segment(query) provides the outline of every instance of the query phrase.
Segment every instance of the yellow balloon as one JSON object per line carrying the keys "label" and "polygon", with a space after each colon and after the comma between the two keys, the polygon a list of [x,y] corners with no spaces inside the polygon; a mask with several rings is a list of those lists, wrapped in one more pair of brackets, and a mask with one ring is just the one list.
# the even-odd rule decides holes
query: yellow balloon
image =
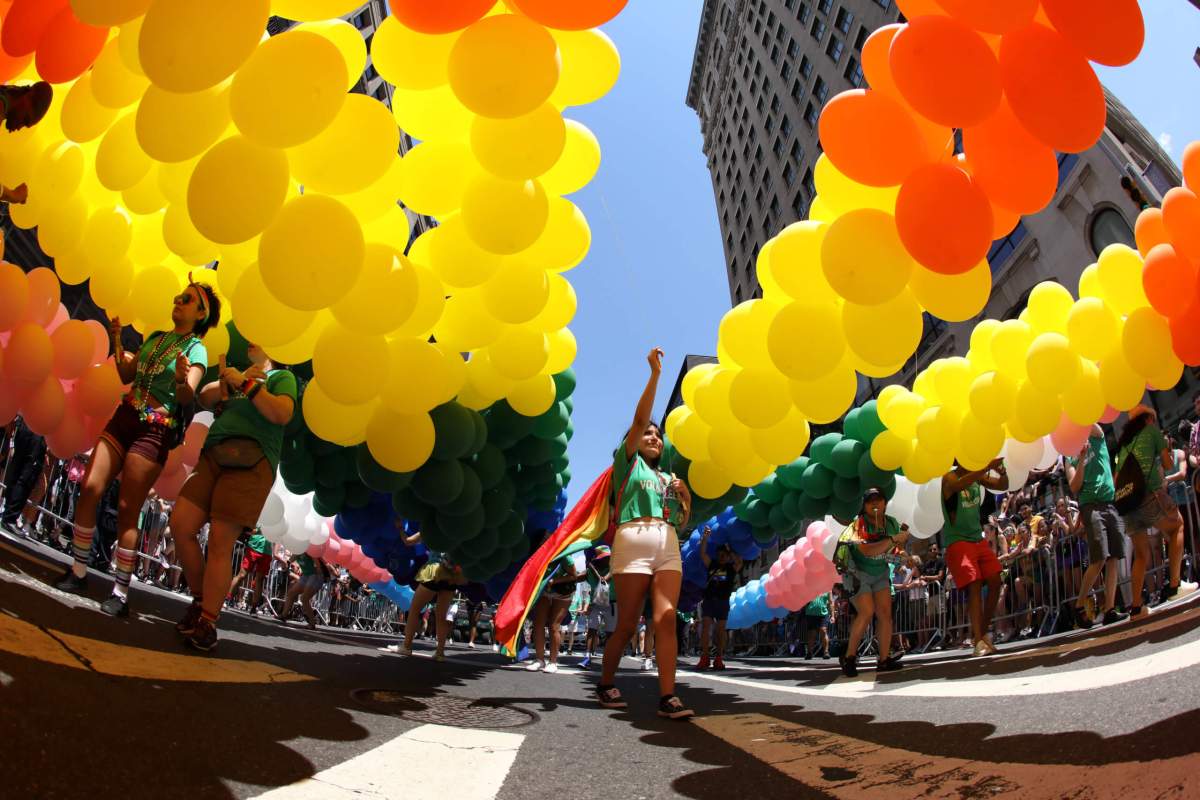
{"label": "yellow balloon", "polygon": [[164,209],[168,202],[160,187],[160,183],[158,173],[159,165],[152,165],[151,169],[138,183],[122,192],[122,198],[126,207],[132,212],[139,215],[146,215],[153,214]]}
{"label": "yellow balloon", "polygon": [[1030,294],[1027,309],[1029,313],[1030,323],[1037,332],[1042,333],[1051,332],[1066,335],[1068,316],[1074,303],[1074,299],[1068,290],[1057,281],[1043,281],[1035,286]]}
{"label": "yellow balloon", "polygon": [[510,180],[521,180],[538,177],[554,166],[562,155],[566,139],[566,126],[558,110],[549,104],[544,104],[528,114],[510,119],[498,119],[476,116],[471,126],[470,135],[471,148],[476,158],[483,167],[495,176]]}
{"label": "yellow balloon", "polygon": [[357,333],[335,322],[326,327],[318,339],[313,355],[313,372],[332,400],[349,405],[366,403],[378,395],[389,374],[388,345],[382,336]]}
{"label": "yellow balloon", "polygon": [[522,326],[510,326],[488,348],[489,358],[494,368],[503,376],[517,382],[527,380],[543,371],[549,357],[549,343],[546,335],[538,331]]}
{"label": "yellow balloon", "polygon": [[1011,418],[1014,408],[1017,389],[1016,382],[1002,373],[990,371],[975,377],[969,390],[969,406],[972,415],[983,423],[999,426]]}
{"label": "yellow balloon", "polygon": [[731,480],[720,468],[710,461],[702,460],[693,460],[688,469],[687,481],[691,489],[698,497],[712,499],[716,499],[728,492],[732,484]]}
{"label": "yellow balloon", "polygon": [[33,173],[33,183],[38,193],[43,193],[57,202],[62,198],[74,196],[80,185],[85,167],[85,157],[83,148],[73,142],[61,141],[45,148],[39,157]]}
{"label": "yellow balloon", "polygon": [[853,404],[857,392],[858,384],[856,371],[844,361],[828,373],[812,381],[789,381],[789,388],[792,402],[799,411],[814,424],[828,424],[840,418]]}
{"label": "yellow balloon", "polygon": [[1033,339],[1033,332],[1031,326],[1021,320],[1005,320],[992,336],[991,345],[992,353],[997,369],[1015,380],[1023,380],[1026,374],[1026,356]]}
{"label": "yellow balloon", "polygon": [[103,136],[96,154],[95,168],[97,176],[104,187],[113,191],[121,191],[131,187],[144,177],[151,167],[151,160],[138,145],[135,130],[135,116],[131,113],[125,115],[116,121]]}
{"label": "yellow balloon", "polygon": [[[117,39],[118,43],[118,50],[123,63],[127,69],[137,75],[146,77],[140,62],[139,51],[139,40],[144,16],[139,15],[120,25],[120,34]],[[153,0],[136,0],[147,7]]]}
{"label": "yellow balloon", "polygon": [[315,33],[329,40],[338,50],[346,67],[347,76],[346,89],[351,91],[365,71],[367,60],[367,51],[363,36],[356,27],[343,19],[330,19],[326,17],[340,15],[328,15],[319,19],[301,24],[295,30]]}
{"label": "yellow balloon", "polygon": [[64,267],[63,259],[78,247],[83,237],[84,227],[88,218],[86,202],[77,196],[68,196],[61,201],[50,205],[40,219],[37,236],[40,247],[47,254],[56,259],[55,271],[64,282],[72,284],[82,283],[87,277],[91,267],[85,253],[79,253],[76,262],[82,271],[71,275],[69,270]]}
{"label": "yellow balloon", "polygon": [[1121,314],[1128,315],[1136,309],[1148,305],[1142,282],[1143,261],[1137,251],[1123,244],[1113,244],[1105,248],[1098,261],[1098,274],[1101,288],[1105,301]]}
{"label": "yellow balloon", "polygon": [[807,419],[795,409],[790,409],[786,417],[775,425],[765,429],[751,430],[750,436],[753,449],[757,456],[770,464],[787,464],[800,457],[809,443],[810,429]]}
{"label": "yellow balloon", "polygon": [[601,152],[598,140],[586,126],[574,120],[566,119],[565,123],[566,127],[566,136],[562,153],[557,162],[541,176],[540,180],[548,193],[556,195],[567,195],[578,191],[590,183],[598,171],[601,163]]}
{"label": "yellow balloon", "polygon": [[1068,340],[1064,335],[1052,332],[1039,334],[1031,343],[1026,360],[1026,369],[1029,380],[1037,389],[1051,395],[1059,394],[1076,379],[1079,371],[1079,357],[1072,350]]}
{"label": "yellow balloon", "polygon": [[1102,393],[1108,405],[1120,411],[1129,410],[1141,400],[1145,387],[1145,379],[1137,374],[1127,361],[1121,346],[1116,346],[1099,365],[1099,374]]}
{"label": "yellow balloon", "polygon": [[893,215],[874,209],[857,209],[841,215],[830,224],[821,247],[821,263],[823,272],[830,286],[847,301],[863,306],[876,306],[895,298],[904,290],[916,265],[901,243]]}
{"label": "yellow balloon", "polygon": [[152,0],[71,0],[70,4],[73,12],[79,21],[89,25],[100,27],[116,26],[144,15],[152,3]]}
{"label": "yellow balloon", "polygon": [[199,0],[183,3],[172,0],[154,0],[145,15],[139,38],[139,58],[147,77],[156,85],[169,91],[184,93],[200,91],[215,85],[231,75],[249,58],[263,36],[270,11],[270,0]]}
{"label": "yellow balloon", "polygon": [[508,181],[480,172],[469,183],[463,196],[462,220],[471,239],[484,250],[501,255],[513,255],[531,246],[545,230],[549,213],[547,195],[537,180]]}
{"label": "yellow balloon", "polygon": [[[89,279],[91,266],[85,255],[79,250],[72,250],[55,256],[54,270],[60,282],[65,285],[78,285]],[[44,221],[39,227],[39,242],[45,231]]]}
{"label": "yellow balloon", "polygon": [[552,34],[557,43],[562,64],[559,81],[550,98],[550,103],[559,108],[588,104],[599,100],[611,90],[619,76],[621,65],[620,55],[613,41],[600,29],[577,31],[551,30]]}
{"label": "yellow balloon", "polygon": [[848,178],[839,171],[826,154],[822,153],[818,158],[814,168],[814,181],[820,201],[832,218],[850,211],[861,208],[870,208],[893,214],[900,187],[869,187]]}
{"label": "yellow balloon", "polygon": [[1150,388],[1160,391],[1164,391],[1175,387],[1181,381],[1184,364],[1172,351],[1159,363],[1154,374],[1148,376],[1147,382]]}
{"label": "yellow balloon", "polygon": [[913,383],[912,391],[921,398],[927,407],[942,404],[941,397],[937,390],[934,379],[941,366],[941,360],[936,360],[918,374]]}
{"label": "yellow balloon", "polygon": [[770,322],[766,342],[772,364],[786,377],[794,380],[813,381],[827,374],[843,361],[846,351],[846,344],[841,325],[841,308],[832,302],[816,303],[798,299],[782,307]]}
{"label": "yellow balloon", "polygon": [[160,191],[170,204],[185,205],[187,197],[187,188],[199,158],[192,160],[175,163],[160,163],[158,170],[158,183]]}
{"label": "yellow balloon", "polygon": [[504,262],[502,257],[481,248],[471,237],[461,216],[456,215],[444,221],[437,229],[426,234],[422,239],[429,237],[429,265],[446,285],[458,288],[469,288],[479,286],[488,281],[499,272]]}
{"label": "yellow balloon", "polygon": [[515,387],[515,382],[501,375],[494,367],[486,350],[478,350],[472,353],[466,369],[467,379],[467,387],[488,401],[485,405],[490,405],[508,394]]}
{"label": "yellow balloon", "polygon": [[771,428],[784,420],[792,409],[787,379],[773,369],[750,368],[737,371],[730,385],[729,399],[731,411],[739,422],[752,429]]}
{"label": "yellow balloon", "polygon": [[887,428],[902,439],[911,439],[915,437],[917,420],[924,409],[921,398],[905,389],[893,394],[883,403],[882,394],[877,409],[881,420]]}
{"label": "yellow balloon", "polygon": [[549,346],[549,353],[546,365],[542,370],[547,374],[553,375],[563,371],[570,367],[573,363],[577,354],[578,345],[575,337],[569,328],[562,328],[547,335]]}
{"label": "yellow balloon", "polygon": [[452,375],[448,360],[435,345],[421,339],[403,337],[390,340],[388,344],[390,359],[389,379],[382,388],[381,397],[386,406],[399,413],[415,413],[426,412],[451,398],[460,386],[452,386]]}
{"label": "yellow balloon", "polygon": [[948,275],[931,271],[918,264],[913,269],[908,285],[917,301],[929,313],[941,319],[951,322],[963,322],[982,312],[991,293],[992,283],[989,263],[985,260],[966,272],[953,275]]}
{"label": "yellow balloon", "polygon": [[282,345],[264,345],[264,349],[274,362],[284,364],[301,364],[312,359],[316,343],[325,327],[332,323],[332,317],[327,311],[318,312],[309,327],[296,338]]}
{"label": "yellow balloon", "polygon": [[1067,388],[1062,397],[1063,412],[1077,425],[1092,425],[1104,414],[1106,402],[1100,382],[1100,369],[1091,361],[1083,359],[1080,364],[1081,369],[1077,377]]}
{"label": "yellow balloon", "polygon": [[1083,358],[1098,360],[1106,355],[1116,346],[1121,330],[1120,320],[1104,300],[1098,297],[1083,297],[1073,304],[1067,319],[1067,332],[1071,348]]}
{"label": "yellow balloon", "polygon": [[852,350],[847,350],[847,363],[859,373],[865,376],[875,378],[885,378],[898,374],[904,366],[904,361],[889,365],[875,365],[862,359]]}
{"label": "yellow balloon", "polygon": [[89,72],[83,75],[68,89],[62,104],[62,114],[61,123],[65,136],[72,141],[81,143],[91,141],[102,135],[110,126],[116,117],[117,111],[99,104],[92,90],[93,75]]}
{"label": "yellow balloon", "polygon": [[151,85],[144,94],[136,112],[136,128],[138,143],[149,156],[157,161],[170,163],[187,162],[197,157],[216,142],[229,123],[229,89],[224,85],[189,94],[178,94]]}
{"label": "yellow balloon", "polygon": [[89,286],[89,292],[93,300],[111,316],[125,303],[131,290],[134,270],[132,264],[127,260],[117,262],[110,262],[99,266],[91,275]]}
{"label": "yellow balloon", "polygon": [[93,271],[100,269],[103,265],[122,261],[131,247],[133,232],[130,218],[124,209],[109,206],[97,209],[90,215],[83,229],[81,244],[83,251]]}
{"label": "yellow balloon", "polygon": [[669,434],[669,438],[680,453],[694,461],[701,461],[710,459],[708,443],[712,428],[697,414],[689,409],[682,407],[686,412],[672,434]]}
{"label": "yellow balloon", "polygon": [[747,368],[751,367],[774,368],[769,348],[769,333],[779,308],[761,299],[755,299],[743,302],[724,314],[720,323],[718,333],[719,348],[738,366]]}
{"label": "yellow balloon", "polygon": [[991,342],[994,335],[1001,323],[993,319],[985,319],[976,324],[971,334],[967,358],[976,374],[981,374],[995,369],[995,363],[991,348]]}
{"label": "yellow balloon", "polygon": [[108,42],[95,61],[91,72],[92,80],[92,91],[98,103],[111,109],[122,109],[138,100],[142,96],[148,85],[146,78],[131,71],[125,66],[119,51],[119,35]]}
{"label": "yellow balloon", "polygon": [[729,427],[738,428],[743,427],[733,415],[729,403],[729,391],[737,368],[721,367],[711,372],[697,387],[694,410],[706,423],[716,429]]}
{"label": "yellow balloon", "polygon": [[539,266],[519,260],[510,260],[505,262],[498,272],[483,285],[483,298],[485,306],[493,317],[508,324],[518,325],[532,321],[544,308],[549,297],[549,283],[545,270]]}
{"label": "yellow balloon", "polygon": [[872,442],[870,449],[871,460],[882,470],[892,470],[899,469],[910,457],[912,450],[912,439],[904,438],[889,430],[883,430]]}
{"label": "yellow balloon", "polygon": [[207,331],[202,340],[207,353],[207,366],[214,366],[219,364],[220,356],[227,354],[230,346],[230,336],[228,327],[223,324],[218,324]]}
{"label": "yellow balloon", "polygon": [[717,369],[717,364],[711,363],[702,363],[689,370],[684,376],[681,383],[681,395],[686,406],[690,408],[695,408],[697,387],[705,380],[711,377],[712,373]]}
{"label": "yellow balloon", "polygon": [[371,57],[374,67],[385,80],[402,89],[415,90],[426,90],[445,85],[448,80],[447,67],[451,49],[459,34],[433,35],[416,32],[406,26],[393,16],[387,16],[376,29],[371,44]]}
{"label": "yellow balloon", "polygon": [[714,463],[736,480],[735,474],[745,463],[759,460],[753,451],[748,429],[736,424],[713,427],[709,437],[709,450]]}
{"label": "yellow balloon", "polygon": [[952,454],[959,445],[959,428],[962,417],[962,413],[945,406],[938,406],[926,409],[919,415],[916,424],[917,448],[941,455]]}
{"label": "yellow balloon", "polygon": [[508,14],[487,17],[472,25],[459,36],[450,53],[448,65],[449,83],[459,100],[475,114],[496,118],[510,118],[528,114],[548,100],[558,81],[561,66],[556,42],[546,28],[524,16]]}
{"label": "yellow balloon", "polygon": [[403,229],[386,237],[387,243],[394,244],[398,242],[401,248],[407,246],[409,235],[409,223],[397,204],[398,199],[402,194],[404,161],[400,156],[394,155],[388,159],[388,165],[382,175],[366,187],[356,192],[342,195],[339,199],[350,208],[364,225],[364,233],[370,241],[370,223],[390,215],[394,211],[402,212],[393,218]]}
{"label": "yellow balloon", "polygon": [[447,215],[460,207],[468,184],[476,171],[469,148],[463,143],[427,142],[419,144],[405,155],[401,186],[401,198],[408,207],[417,213],[440,217]]}
{"label": "yellow balloon", "polygon": [[507,396],[507,400],[514,410],[525,416],[534,417],[546,412],[555,403],[556,389],[552,377],[548,375],[536,375],[530,379],[517,383]]}
{"label": "yellow balloon", "polygon": [[183,284],[178,275],[167,267],[155,265],[138,271],[134,277],[127,303],[136,316],[134,324],[141,324],[141,329],[144,334],[157,330],[169,330],[173,328],[171,317],[173,298],[183,289]]}
{"label": "yellow balloon", "polygon": [[484,308],[482,299],[477,290],[464,290],[456,293],[447,300],[442,315],[434,329],[437,340],[453,345],[459,352],[467,352],[491,345],[503,332],[503,326],[489,315]]}
{"label": "yellow balloon", "polygon": [[419,278],[411,263],[395,249],[385,244],[369,243],[365,246],[363,268],[358,280],[350,292],[331,307],[332,314],[342,325],[356,332],[368,334],[387,334],[397,329],[407,321],[415,309],[419,291]]}
{"label": "yellow balloon", "polygon": [[1150,307],[1144,307],[1133,310],[1126,319],[1122,332],[1122,347],[1126,361],[1133,370],[1144,378],[1163,374],[1165,364],[1169,364],[1174,354],[1172,348],[1172,338],[1168,320]]}
{"label": "yellow balloon", "polygon": [[444,286],[434,273],[426,267],[410,260],[410,264],[417,279],[417,289],[416,300],[413,311],[406,321],[393,331],[393,335],[414,336],[427,336],[440,319],[444,310],[446,293]]}
{"label": "yellow balloon", "polygon": [[381,406],[374,411],[366,430],[366,440],[371,455],[380,465],[395,472],[412,472],[427,462],[432,454],[436,435],[432,420],[427,413],[409,414],[399,414]]}
{"label": "yellow balloon", "polygon": [[162,220],[162,237],[168,248],[187,263],[197,266],[214,259],[218,252],[217,245],[204,238],[195,228],[190,219],[186,204],[172,204],[167,209]]}
{"label": "yellow balloon", "polygon": [[[236,310],[234,320],[241,334],[250,342],[264,346],[280,346],[302,336],[314,322],[316,312],[295,310],[279,302],[268,290],[256,265],[252,265],[244,271],[237,282],[237,287],[232,299]],[[224,270],[223,264],[218,274]]]}
{"label": "yellow balloon", "polygon": [[361,227],[350,211],[335,199],[320,195],[308,194],[289,201],[263,233],[260,241],[259,261],[264,281],[275,297],[293,308],[308,310],[327,308],[350,292],[362,268],[365,249]]}
{"label": "yellow balloon", "polygon": [[[393,205],[383,215],[364,224],[363,233],[365,241],[391,245],[394,249],[402,250],[408,246],[411,235],[408,216],[400,206]],[[361,206],[354,206],[353,201],[357,194],[340,198],[361,220],[369,220],[370,216],[365,216],[360,212]]]}
{"label": "yellow balloon", "polygon": [[574,317],[577,309],[577,299],[575,291],[569,282],[559,274],[549,273],[547,277],[549,288],[549,294],[547,302],[542,312],[530,322],[530,325],[544,332],[549,332],[563,328],[570,324]]}
{"label": "yellow balloon", "polygon": [[461,141],[466,138],[473,115],[457,98],[447,85],[425,90],[409,90],[398,87],[394,88],[392,105],[393,113],[400,127],[414,139],[427,143],[437,141]]}
{"label": "yellow balloon", "polygon": [[309,382],[305,388],[302,400],[302,412],[306,423],[311,431],[320,438],[337,443],[345,443],[363,440],[377,403],[366,403],[359,405],[347,405],[333,400],[324,390],[318,377]]}
{"label": "yellow balloon", "polygon": [[202,236],[219,244],[233,244],[249,240],[262,232],[283,207],[289,184],[289,165],[287,156],[280,150],[262,146],[243,136],[235,135],[217,144],[199,159],[188,186],[187,204],[192,223]]}
{"label": "yellow balloon", "polygon": [[820,197],[816,197],[809,207],[807,219],[811,221],[831,222],[837,217],[837,213],[826,203]]}
{"label": "yellow balloon", "polygon": [[903,466],[905,475],[911,482],[919,484],[927,482],[948,472],[953,467],[953,456],[949,454],[938,453],[915,447]]}
{"label": "yellow balloon", "polygon": [[332,124],[346,101],[347,70],[342,55],[330,40],[312,31],[292,30],[266,40],[234,77],[229,97],[230,112],[234,122],[245,136],[264,146],[285,148],[299,145],[312,139]]}
{"label": "yellow balloon", "polygon": [[370,96],[350,93],[333,122],[314,138],[290,151],[289,158],[295,178],[308,189],[331,194],[348,194],[361,191],[383,176],[393,162],[399,145],[399,131],[387,107]]}
{"label": "yellow balloon", "polygon": [[750,455],[736,464],[729,472],[732,481],[738,485],[747,488],[751,488],[762,482],[774,471],[775,467],[757,456],[751,450]]}
{"label": "yellow balloon", "polygon": [[906,288],[893,298],[878,305],[865,306],[847,302],[843,308],[843,329],[849,348],[869,363],[879,365],[889,365],[904,361],[914,352],[921,336],[923,325],[920,307]]}
{"label": "yellow balloon", "polygon": [[299,21],[308,21],[325,20],[331,17],[340,17],[348,14],[360,8],[362,4],[349,0],[272,0],[272,13],[287,19]]}
{"label": "yellow balloon", "polygon": [[1084,269],[1081,273],[1078,286],[1078,294],[1081,299],[1087,297],[1104,298],[1104,291],[1100,281],[1098,264],[1094,263]]}
{"label": "yellow balloon", "polygon": [[1054,395],[1040,390],[1030,381],[1024,381],[1019,386],[1015,397],[1014,417],[1022,430],[1036,437],[1048,435],[1058,427],[1062,414],[1062,408],[1059,399]]}

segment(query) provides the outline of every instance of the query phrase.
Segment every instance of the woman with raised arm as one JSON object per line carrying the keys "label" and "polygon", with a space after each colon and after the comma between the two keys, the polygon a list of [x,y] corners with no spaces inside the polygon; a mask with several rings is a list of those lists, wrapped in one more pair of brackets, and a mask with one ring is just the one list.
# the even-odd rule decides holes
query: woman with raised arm
{"label": "woman with raised arm", "polygon": [[660,699],[658,715],[673,719],[684,719],[694,715],[675,695],[677,648],[675,625],[676,607],[683,579],[677,529],[686,526],[691,504],[691,496],[682,480],[658,469],[664,445],[660,427],[650,420],[664,353],[657,347],[647,356],[651,374],[637,405],[633,422],[615,453],[612,482],[615,489],[613,511],[617,528],[612,547],[612,573],[617,595],[617,626],[605,645],[602,676],[596,690],[599,703],[604,708],[621,709],[628,706],[613,683],[622,653],[634,633],[647,593],[651,596],[659,677]]}
{"label": "woman with raised arm", "polygon": [[54,584],[60,590],[82,595],[87,585],[87,564],[96,527],[97,510],[102,496],[113,481],[120,478],[115,581],[112,596],[101,604],[101,610],[112,616],[127,616],[129,583],[135,564],[139,532],[138,518],[149,491],[164,469],[169,452],[183,441],[182,411],[191,405],[207,367],[207,351],[200,339],[219,321],[220,303],[211,287],[192,282],[175,298],[172,313],[173,330],[150,333],[136,354],[124,351],[121,342],[121,321],[114,317],[109,327],[120,382],[130,384],[130,389],[101,434],[90,459],[76,508],[73,540],[74,562],[70,570]]}

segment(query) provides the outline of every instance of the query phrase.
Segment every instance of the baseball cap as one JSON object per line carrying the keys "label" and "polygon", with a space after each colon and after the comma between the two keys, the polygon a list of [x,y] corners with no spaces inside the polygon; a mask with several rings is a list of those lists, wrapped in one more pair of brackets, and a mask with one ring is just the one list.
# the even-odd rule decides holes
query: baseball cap
{"label": "baseball cap", "polygon": [[886,501],[886,496],[880,487],[870,487],[864,492],[863,499],[864,504],[869,501],[875,499],[882,499]]}

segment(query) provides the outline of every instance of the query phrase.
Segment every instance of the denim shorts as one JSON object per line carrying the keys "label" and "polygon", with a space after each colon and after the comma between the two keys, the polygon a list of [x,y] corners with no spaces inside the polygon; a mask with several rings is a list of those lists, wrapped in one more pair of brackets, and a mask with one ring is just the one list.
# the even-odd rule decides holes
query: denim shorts
{"label": "denim shorts", "polygon": [[1130,534],[1142,533],[1146,532],[1151,528],[1155,528],[1168,517],[1176,513],[1178,507],[1170,498],[1165,488],[1161,488],[1148,494],[1140,507],[1124,515],[1125,524]]}
{"label": "denim shorts", "polygon": [[891,575],[886,571],[878,575],[871,575],[856,571],[851,571],[845,576],[853,586],[847,585],[852,597],[857,597],[863,594],[872,594],[891,588]]}

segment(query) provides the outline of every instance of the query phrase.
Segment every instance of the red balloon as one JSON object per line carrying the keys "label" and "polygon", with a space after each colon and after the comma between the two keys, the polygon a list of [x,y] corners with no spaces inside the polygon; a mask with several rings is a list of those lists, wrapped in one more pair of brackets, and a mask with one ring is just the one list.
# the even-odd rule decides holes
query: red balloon
{"label": "red balloon", "polygon": [[1145,38],[1144,20],[1137,0],[1107,0],[1100,6],[1092,0],[1041,0],[1042,8],[1056,29],[1090,60],[1109,66],[1121,66],[1132,62],[1141,50]]}
{"label": "red balloon", "polygon": [[572,0],[568,3],[561,0],[508,0],[507,5],[511,8],[550,28],[565,30],[582,30],[598,27],[616,17],[627,4],[628,0]]}
{"label": "red balloon", "polygon": [[1142,278],[1145,292],[1152,307],[1164,316],[1173,318],[1186,312],[1196,291],[1197,279],[1197,267],[1179,255],[1171,244],[1159,244],[1152,248],[1146,256]]}
{"label": "red balloon", "polygon": [[1000,52],[1000,68],[1005,96],[1016,117],[1030,134],[1047,146],[1061,152],[1079,153],[1096,144],[1103,131],[1106,119],[1106,107],[1100,82],[1085,58],[1060,33],[1041,25],[1033,24],[1003,37]]}
{"label": "red balloon", "polygon": [[1183,257],[1200,264],[1200,197],[1190,190],[1182,187],[1175,187],[1168,191],[1163,200],[1162,207],[1162,217],[1165,228],[1176,251]]}
{"label": "red balloon", "polygon": [[[930,153],[926,143],[913,119],[897,99],[873,90],[851,90],[839,94],[827,103],[819,119],[819,134],[824,150],[841,173],[862,184],[881,187],[898,185],[917,168],[930,161]],[[887,131],[887,136],[881,136],[880,131]]]}
{"label": "red balloon", "polygon": [[999,65],[994,54],[982,36],[958,20],[945,16],[927,16],[913,20],[897,33],[890,48],[889,63],[896,86],[915,111],[934,122],[951,128],[980,124],[997,108],[1002,94]]}
{"label": "red balloon", "polygon": [[1019,214],[1037,213],[1052,200],[1057,189],[1058,165],[1054,151],[1030,135],[1013,114],[1007,104],[1002,101],[992,115],[981,124],[963,129],[963,149],[971,164],[972,174],[995,205]]}
{"label": "red balloon", "polygon": [[905,180],[896,201],[896,223],[901,240],[910,254],[920,263],[932,271],[944,274],[959,274],[970,270],[983,260],[993,239],[993,217],[990,203],[981,188],[962,169],[946,164],[931,164],[916,171]]}
{"label": "red balloon", "polygon": [[458,31],[472,24],[484,16],[495,4],[496,0],[454,0],[454,2],[430,2],[430,0],[388,0],[392,15],[413,31],[430,34],[443,34]]}
{"label": "red balloon", "polygon": [[68,7],[68,0],[15,0],[4,18],[3,28],[0,32],[0,45],[9,56],[16,57],[33,54],[51,22],[63,9]]}
{"label": "red balloon", "polygon": [[[0,83],[7,83],[20,74],[32,60],[33,56],[31,52],[18,56],[13,56],[0,47]],[[9,12],[11,8],[4,8],[0,13],[0,25]],[[0,31],[4,30],[0,26]]]}
{"label": "red balloon", "polygon": [[77,20],[71,7],[63,8],[51,22],[38,45],[36,56],[36,65],[39,75],[49,83],[56,84],[74,80],[87,71],[103,49],[108,37],[108,29],[87,25]]}

